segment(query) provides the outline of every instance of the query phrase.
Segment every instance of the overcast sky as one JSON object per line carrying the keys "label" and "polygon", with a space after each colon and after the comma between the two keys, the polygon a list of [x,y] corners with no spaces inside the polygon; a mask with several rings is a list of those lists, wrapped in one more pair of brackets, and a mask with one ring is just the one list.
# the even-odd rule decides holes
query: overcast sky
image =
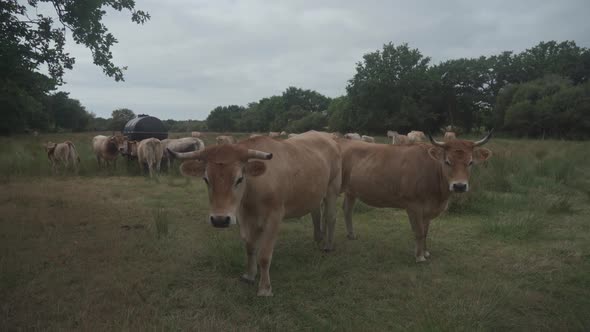
{"label": "overcast sky", "polygon": [[280,93],[290,86],[313,89],[332,98],[344,94],[347,81],[353,76],[356,64],[364,54],[382,48],[383,44],[391,41],[396,45],[405,42],[433,59],[434,63],[453,58],[496,54],[505,50],[521,51],[547,40],[574,40],[579,46],[590,47],[590,0],[570,1],[471,1],[432,0],[428,1],[347,1],[316,1],[136,0],[136,8],[148,11],[152,19],[144,25],[133,24],[128,13],[109,12],[104,22],[119,41],[113,51],[116,64],[128,66],[124,82],[115,82],[92,63],[90,51],[69,41],[68,49],[76,59],[74,70],[65,74],[67,84],[61,88],[99,116],[108,117],[113,109],[127,107],[138,113],[146,113],[164,119],[205,119],[212,108],[221,105],[241,105]]}

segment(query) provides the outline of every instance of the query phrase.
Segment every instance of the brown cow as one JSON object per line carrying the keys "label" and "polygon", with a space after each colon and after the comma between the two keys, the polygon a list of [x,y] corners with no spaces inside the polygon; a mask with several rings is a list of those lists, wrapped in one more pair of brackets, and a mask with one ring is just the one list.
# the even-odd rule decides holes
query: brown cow
{"label": "brown cow", "polygon": [[393,140],[395,134],[397,134],[397,132],[395,131],[388,130],[387,133],[387,137]]}
{"label": "brown cow", "polygon": [[57,143],[49,142],[45,145],[46,152],[53,171],[56,172],[60,164],[64,167],[64,171],[68,169],[69,165],[71,165],[76,173],[78,172],[78,167],[80,163],[80,159],[74,144],[70,141],[64,141],[66,142],[55,144]]}
{"label": "brown cow", "polygon": [[410,142],[412,143],[426,141],[426,137],[423,131],[411,131],[407,136]]}
{"label": "brown cow", "polygon": [[355,133],[348,133],[344,135],[345,140],[346,139],[353,140],[360,140],[362,139],[360,135],[361,134]]}
{"label": "brown cow", "polygon": [[430,222],[446,210],[450,196],[454,192],[465,192],[469,190],[468,182],[472,165],[481,163],[491,157],[491,150],[477,147],[487,143],[491,136],[491,132],[483,139],[476,142],[457,140],[444,143],[436,141],[430,137],[432,144],[390,145],[368,144],[343,140],[339,140],[343,161],[343,169],[342,192],[345,192],[344,207],[345,219],[349,238],[355,238],[352,223],[352,211],[357,198],[370,206],[402,208],[407,211],[416,242],[415,257],[418,263],[431,255],[426,248],[426,239]]}
{"label": "brown cow", "polygon": [[443,140],[445,141],[449,141],[457,139],[456,138],[456,134],[453,132],[445,132]]}
{"label": "brown cow", "polygon": [[[171,152],[181,159],[198,159],[181,164],[181,172],[187,176],[203,177],[208,186],[210,209],[209,220],[214,227],[227,227],[232,224],[239,224],[241,237],[245,243],[247,258],[246,273],[241,277],[244,281],[253,282],[257,273],[256,258],[261,271],[258,292],[258,296],[271,296],[272,292],[269,271],[274,247],[281,219],[300,217],[311,213],[314,226],[314,237],[318,242],[325,238],[324,250],[331,250],[333,241],[336,200],[340,189],[342,161],[338,145],[330,134],[311,131],[286,140],[277,140],[264,136],[243,140],[234,145],[211,146],[202,151],[189,153],[179,153]],[[325,228],[320,231],[321,207],[323,202]]]}
{"label": "brown cow", "polygon": [[124,146],[125,141],[123,136],[119,135],[107,136],[99,135],[94,137],[92,142],[93,150],[96,156],[99,167],[101,167],[104,163],[107,167],[112,160],[115,169],[116,167],[116,160],[119,154],[119,152]]}
{"label": "brown cow", "polygon": [[169,170],[174,157],[174,156],[168,153],[167,149],[177,152],[188,152],[197,151],[201,150],[205,148],[205,144],[201,139],[193,137],[184,137],[186,138],[170,139],[165,139],[161,141],[163,152],[163,159],[166,160],[168,169]]}
{"label": "brown cow", "polygon": [[404,144],[410,144],[411,142],[408,137],[409,136],[398,134],[397,132],[393,132],[392,140],[392,144],[397,144],[395,145]]}
{"label": "brown cow", "polygon": [[141,172],[143,172],[144,164],[146,164],[148,168],[150,177],[153,177],[154,173],[154,168],[159,174],[163,152],[163,148],[161,142],[156,138],[148,138],[140,141],[137,147],[137,155],[140,168]]}
{"label": "brown cow", "polygon": [[361,139],[362,141],[371,143],[375,143],[375,139],[373,137],[365,135],[362,135]]}
{"label": "brown cow", "polygon": [[225,144],[234,144],[236,143],[236,139],[232,136],[228,135],[220,135],[222,136],[217,136],[216,141],[218,145]]}

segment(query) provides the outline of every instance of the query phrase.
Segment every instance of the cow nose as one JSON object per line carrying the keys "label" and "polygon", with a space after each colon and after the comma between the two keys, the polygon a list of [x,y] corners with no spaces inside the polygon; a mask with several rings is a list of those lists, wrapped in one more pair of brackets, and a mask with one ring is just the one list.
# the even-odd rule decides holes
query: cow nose
{"label": "cow nose", "polygon": [[210,221],[213,226],[218,228],[222,228],[229,227],[231,219],[230,216],[210,216]]}
{"label": "cow nose", "polygon": [[467,189],[467,184],[465,183],[454,183],[453,186],[453,190],[456,192],[465,192]]}

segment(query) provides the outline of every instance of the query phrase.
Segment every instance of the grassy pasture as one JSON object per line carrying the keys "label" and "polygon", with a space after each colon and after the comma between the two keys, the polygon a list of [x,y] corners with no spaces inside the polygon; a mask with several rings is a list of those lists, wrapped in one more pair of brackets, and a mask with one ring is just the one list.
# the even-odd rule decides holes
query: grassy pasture
{"label": "grassy pasture", "polygon": [[[429,236],[432,258],[424,264],[413,263],[413,236],[404,211],[392,209],[375,209],[359,203],[353,216],[359,240],[346,240],[342,211],[338,212],[335,251],[325,255],[314,245],[310,217],[283,222],[271,269],[274,298],[256,298],[256,287],[237,281],[244,268],[244,254],[236,227],[224,230],[214,229],[205,222],[208,206],[206,189],[200,180],[181,178],[175,168],[155,181],[139,175],[137,164],[119,160],[117,170],[98,170],[90,148],[91,134],[56,134],[37,137],[21,136],[0,139],[0,303],[0,330],[356,330],[590,330],[590,143],[581,142],[492,139],[488,146],[495,154],[489,162],[476,169],[471,180],[472,192],[454,197],[447,212],[433,223]],[[72,139],[82,157],[80,175],[52,175],[41,143],[50,140],[57,142]],[[216,135],[210,133],[204,141],[212,145]]]}

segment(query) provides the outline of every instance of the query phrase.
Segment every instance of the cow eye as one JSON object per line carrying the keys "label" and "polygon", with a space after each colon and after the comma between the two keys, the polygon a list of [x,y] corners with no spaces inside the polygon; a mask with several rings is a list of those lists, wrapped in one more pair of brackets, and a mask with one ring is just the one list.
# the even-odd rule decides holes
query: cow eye
{"label": "cow eye", "polygon": [[243,176],[239,178],[238,179],[236,182],[235,186],[238,186],[243,181],[244,177]]}
{"label": "cow eye", "polygon": [[203,177],[204,182],[208,185],[209,185],[209,182],[207,178],[205,177]]}

